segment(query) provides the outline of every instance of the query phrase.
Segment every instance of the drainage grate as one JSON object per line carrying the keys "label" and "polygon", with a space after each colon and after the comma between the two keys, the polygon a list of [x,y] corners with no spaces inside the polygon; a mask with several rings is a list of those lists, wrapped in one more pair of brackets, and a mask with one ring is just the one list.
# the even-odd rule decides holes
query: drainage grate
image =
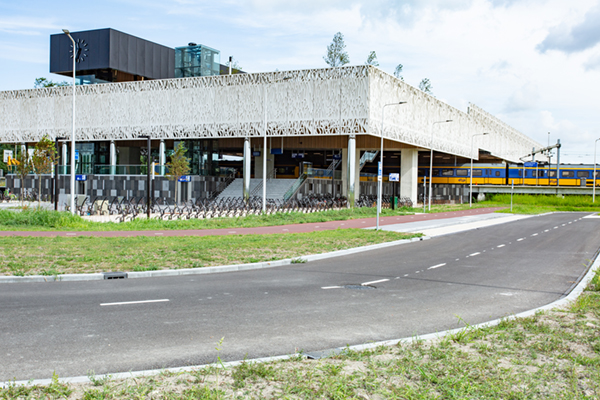
{"label": "drainage grate", "polygon": [[104,274],[104,278],[105,280],[110,279],[124,279],[128,277],[126,272],[105,272],[107,273],[102,273]]}
{"label": "drainage grate", "polygon": [[376,287],[368,285],[352,284],[348,285],[344,285],[343,288],[347,289],[360,290],[365,290],[376,289]]}

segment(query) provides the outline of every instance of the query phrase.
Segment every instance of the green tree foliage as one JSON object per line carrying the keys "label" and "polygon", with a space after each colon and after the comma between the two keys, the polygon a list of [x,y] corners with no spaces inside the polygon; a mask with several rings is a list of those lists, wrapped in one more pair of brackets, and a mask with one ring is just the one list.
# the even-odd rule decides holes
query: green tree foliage
{"label": "green tree foliage", "polygon": [[184,155],[187,151],[182,141],[179,144],[171,156],[171,161],[167,163],[168,172],[167,175],[169,179],[175,181],[175,201],[177,201],[177,183],[179,178],[190,173],[189,159]]}
{"label": "green tree foliage", "polygon": [[323,58],[328,65],[332,67],[337,67],[345,65],[349,63],[349,58],[348,54],[345,50],[346,44],[345,46],[343,35],[340,31],[334,35],[332,43],[327,47],[327,54]]}
{"label": "green tree foliage", "polygon": [[379,65],[378,61],[377,60],[377,56],[375,51],[371,51],[365,63],[365,65],[370,65],[378,67]]}
{"label": "green tree foliage", "polygon": [[428,78],[424,78],[419,84],[419,89],[428,94],[433,95],[431,82],[430,81]]}
{"label": "green tree foliage", "polygon": [[404,81],[404,79],[402,75],[403,70],[403,66],[402,64],[398,64],[395,69],[394,72],[394,76],[399,79],[403,81]]}
{"label": "green tree foliage", "polygon": [[31,160],[32,166],[36,174],[38,174],[38,199],[41,203],[41,186],[42,174],[48,174],[52,173],[54,167],[57,163],[57,154],[54,142],[46,135],[35,145],[35,149]]}
{"label": "green tree foliage", "polygon": [[65,81],[61,82],[55,82],[44,77],[39,77],[41,78],[36,78],[34,84],[34,88],[40,88],[55,87],[70,86],[71,84]]}
{"label": "green tree foliage", "polygon": [[18,164],[15,167],[17,175],[20,177],[21,183],[20,193],[21,197],[21,203],[23,206],[24,196],[24,190],[25,180],[28,174],[32,172],[33,168],[33,165],[26,149],[19,149],[19,151],[15,158]]}

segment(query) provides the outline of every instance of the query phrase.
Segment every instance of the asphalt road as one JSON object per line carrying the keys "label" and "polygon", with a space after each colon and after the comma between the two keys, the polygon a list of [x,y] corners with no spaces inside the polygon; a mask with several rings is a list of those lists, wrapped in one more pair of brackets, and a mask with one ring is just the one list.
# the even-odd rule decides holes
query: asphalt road
{"label": "asphalt road", "polygon": [[587,213],[558,213],[369,252],[304,264],[243,272],[162,278],[102,281],[4,284],[0,287],[0,381],[50,378],[54,370],[61,377],[85,375],[90,369],[99,374],[203,364],[216,361],[216,346],[221,337],[225,338],[219,356],[225,361],[293,353],[299,350],[310,351],[430,333],[460,326],[459,317],[471,325],[545,305],[563,296],[584,273],[600,247],[600,218],[583,218]]}

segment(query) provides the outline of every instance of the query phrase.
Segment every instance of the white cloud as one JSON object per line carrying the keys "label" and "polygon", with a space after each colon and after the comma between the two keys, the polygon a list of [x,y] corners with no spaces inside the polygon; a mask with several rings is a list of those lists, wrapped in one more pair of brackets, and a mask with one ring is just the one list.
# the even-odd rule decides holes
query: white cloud
{"label": "white cloud", "polygon": [[547,36],[537,47],[538,51],[543,53],[549,50],[556,50],[568,53],[572,53],[586,50],[595,46],[600,42],[600,5],[597,5],[586,13],[582,21],[570,26],[564,23],[551,28]]}
{"label": "white cloud", "polygon": [[505,106],[505,112],[518,112],[527,111],[535,109],[538,104],[540,97],[539,91],[537,85],[531,83],[527,83],[522,87],[512,94],[508,100]]}

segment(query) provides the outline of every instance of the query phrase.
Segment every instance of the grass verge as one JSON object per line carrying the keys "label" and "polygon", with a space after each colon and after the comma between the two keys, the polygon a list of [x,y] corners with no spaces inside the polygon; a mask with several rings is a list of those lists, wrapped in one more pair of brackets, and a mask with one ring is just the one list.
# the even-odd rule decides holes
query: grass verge
{"label": "grass verge", "polygon": [[[519,214],[540,214],[549,212],[564,211],[595,212],[600,212],[600,202],[592,203],[592,196],[577,195],[563,196],[541,195],[513,195],[513,208],[512,213]],[[481,206],[492,207],[506,207],[498,212],[510,213],[511,196],[507,194],[497,194],[495,195],[487,195],[486,201],[477,204]]]}
{"label": "grass verge", "polygon": [[[600,398],[600,277],[598,273],[588,288],[572,306],[537,314],[531,317],[502,322],[498,326],[481,329],[467,328],[461,333],[430,342],[417,341],[390,347],[382,347],[360,352],[348,350],[335,357],[313,361],[300,357],[284,361],[261,363],[246,362],[231,368],[220,368],[218,363],[212,366],[179,373],[164,372],[156,376],[138,377],[123,380],[89,375],[91,384],[63,384],[54,376],[49,386],[10,386],[0,390],[0,398],[126,399],[132,398],[197,399],[398,399],[577,399]],[[217,350],[228,345],[226,338],[218,343]]]}
{"label": "grass verge", "polygon": [[176,237],[127,237],[109,238],[84,236],[44,238],[36,237],[0,237],[0,275],[55,275],[69,273],[85,273],[119,271],[142,271],[168,269],[193,268],[294,258],[310,254],[315,254],[414,237],[420,235],[381,231],[354,229],[338,229],[329,231],[267,235],[236,235],[196,237],[192,236]]}

